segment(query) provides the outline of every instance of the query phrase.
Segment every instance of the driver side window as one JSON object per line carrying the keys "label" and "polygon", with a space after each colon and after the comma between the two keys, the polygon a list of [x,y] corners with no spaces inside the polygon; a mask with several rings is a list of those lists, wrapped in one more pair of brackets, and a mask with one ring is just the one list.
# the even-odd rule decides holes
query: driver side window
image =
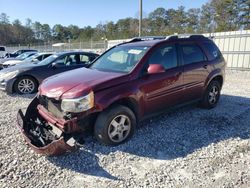
{"label": "driver side window", "polygon": [[60,66],[70,66],[74,64],[75,62],[75,60],[73,58],[74,55],[66,55],[68,56],[64,56],[58,59],[53,63],[55,63]]}
{"label": "driver side window", "polygon": [[168,44],[170,45],[165,45],[160,47],[155,50],[149,59],[149,64],[161,64],[166,70],[169,69],[173,68],[178,66],[177,55],[176,46],[173,44]]}
{"label": "driver side window", "polygon": [[63,66],[64,66],[67,58],[67,56],[62,56],[64,57],[61,57],[54,62],[55,63],[58,65]]}

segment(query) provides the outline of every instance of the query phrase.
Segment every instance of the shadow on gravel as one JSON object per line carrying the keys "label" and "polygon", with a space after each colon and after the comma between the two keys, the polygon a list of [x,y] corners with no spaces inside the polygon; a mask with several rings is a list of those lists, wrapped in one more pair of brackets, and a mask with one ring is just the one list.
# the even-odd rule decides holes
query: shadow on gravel
{"label": "shadow on gravel", "polygon": [[48,159],[51,163],[56,164],[56,165],[66,169],[69,169],[76,172],[94,176],[102,177],[113,180],[117,180],[118,178],[113,176],[106,171],[99,165],[98,161],[99,161],[97,156],[89,151],[80,150],[78,151],[61,156],[57,157],[48,157]]}
{"label": "shadow on gravel", "polygon": [[[49,160],[59,166],[78,172],[91,175],[109,178],[110,179],[116,179],[102,168],[99,164],[97,154],[109,155],[107,156],[103,156],[106,165],[113,162],[119,164],[119,159],[116,159],[114,154],[118,152],[123,152],[142,157],[165,160],[170,160],[186,156],[193,153],[195,151],[214,143],[215,144],[221,141],[234,138],[249,139],[250,137],[250,98],[225,95],[222,95],[220,102],[216,108],[209,110],[207,110],[195,107],[195,105],[187,106],[181,109],[166,113],[143,122],[132,139],[126,143],[116,147],[108,147],[100,145],[93,139],[87,142],[85,147],[75,153],[56,158],[49,158]],[[119,165],[126,165],[126,163],[122,163]],[[131,159],[121,159],[124,161]]]}

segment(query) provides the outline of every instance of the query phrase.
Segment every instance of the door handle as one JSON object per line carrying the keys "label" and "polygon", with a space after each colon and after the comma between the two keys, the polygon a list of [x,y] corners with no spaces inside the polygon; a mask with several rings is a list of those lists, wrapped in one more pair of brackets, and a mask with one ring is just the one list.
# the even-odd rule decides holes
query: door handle
{"label": "door handle", "polygon": [[208,67],[208,65],[203,65],[203,68],[207,69]]}

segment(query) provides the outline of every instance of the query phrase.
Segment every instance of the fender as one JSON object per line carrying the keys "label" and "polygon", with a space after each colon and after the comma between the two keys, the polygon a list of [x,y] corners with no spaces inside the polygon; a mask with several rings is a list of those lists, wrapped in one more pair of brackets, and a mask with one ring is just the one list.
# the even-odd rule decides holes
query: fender
{"label": "fender", "polygon": [[95,98],[96,107],[98,111],[102,111],[102,110],[106,109],[112,105],[116,103],[129,100],[133,105],[135,109],[139,119],[141,119],[140,118],[144,112],[143,113],[144,106],[143,99],[143,95],[141,91],[137,88],[133,88],[132,81],[130,85],[130,83],[126,83],[114,88],[103,91],[96,93]]}

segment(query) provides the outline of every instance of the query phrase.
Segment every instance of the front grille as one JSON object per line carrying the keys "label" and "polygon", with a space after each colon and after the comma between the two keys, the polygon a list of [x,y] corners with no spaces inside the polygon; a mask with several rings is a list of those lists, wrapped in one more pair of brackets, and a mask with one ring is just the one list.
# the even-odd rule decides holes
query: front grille
{"label": "front grille", "polygon": [[45,96],[40,96],[40,95],[38,96],[39,102],[40,104],[51,113],[57,118],[62,119],[64,116],[65,115],[61,109],[61,101],[56,100],[52,98],[49,98]]}

